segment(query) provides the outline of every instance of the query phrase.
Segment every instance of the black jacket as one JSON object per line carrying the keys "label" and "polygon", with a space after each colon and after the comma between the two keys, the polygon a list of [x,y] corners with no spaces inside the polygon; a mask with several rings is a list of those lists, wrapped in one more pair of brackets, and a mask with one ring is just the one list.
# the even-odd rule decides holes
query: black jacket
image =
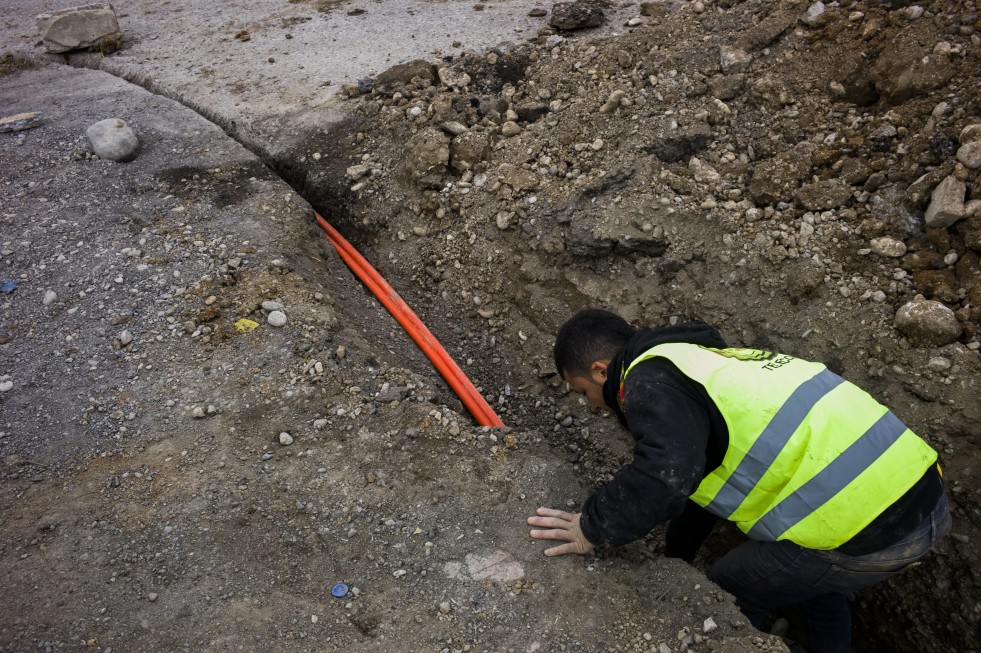
{"label": "black jacket", "polygon": [[604,390],[605,402],[636,441],[632,462],[620,469],[613,480],[590,497],[583,506],[581,525],[584,535],[593,543],[603,542],[619,545],[641,538],[659,524],[669,520],[665,554],[691,560],[718,519],[688,499],[709,470],[720,466],[728,445],[728,430],[723,417],[702,386],[684,375],[668,360],[661,358],[651,359],[636,366],[629,375],[624,390],[628,400],[622,413],[616,399],[623,370],[640,354],[658,344],[681,342],[720,348],[727,346],[716,329],[703,323],[687,323],[663,329],[642,329],[633,336],[625,349],[611,361]]}
{"label": "black jacket", "polygon": [[[625,349],[611,361],[603,390],[605,402],[636,441],[632,461],[619,470],[612,481],[594,494],[582,505],[581,529],[591,543],[623,544],[643,537],[659,524],[670,521],[666,536],[665,555],[691,561],[719,518],[688,499],[705,476],[722,463],[730,436],[724,418],[703,387],[683,374],[673,363],[661,357],[638,363],[627,377],[623,390],[626,399],[622,412],[617,397],[625,367],[645,351],[660,343],[681,342],[719,348],[728,346],[710,325],[694,322],[658,330],[642,329],[633,336]],[[944,492],[936,467],[932,467],[915,486],[850,541],[837,550],[852,555],[871,553],[900,540],[923,520]]]}

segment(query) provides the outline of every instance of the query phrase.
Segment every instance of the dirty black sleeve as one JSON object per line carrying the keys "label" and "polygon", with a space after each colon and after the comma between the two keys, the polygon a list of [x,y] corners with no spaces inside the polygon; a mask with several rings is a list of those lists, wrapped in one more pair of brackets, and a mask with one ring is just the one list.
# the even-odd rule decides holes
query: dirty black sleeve
{"label": "dirty black sleeve", "polygon": [[665,557],[678,558],[690,563],[693,561],[697,552],[720,518],[689,499],[681,515],[670,521],[665,538],[665,547],[663,553]]}
{"label": "dirty black sleeve", "polygon": [[629,430],[636,441],[632,461],[620,469],[612,481],[584,502],[581,523],[582,532],[590,542],[620,545],[643,537],[657,525],[681,515],[689,497],[703,478],[706,464],[706,450],[710,432],[710,418],[704,402],[689,380],[667,361],[653,359],[637,365],[626,378],[624,410]]}

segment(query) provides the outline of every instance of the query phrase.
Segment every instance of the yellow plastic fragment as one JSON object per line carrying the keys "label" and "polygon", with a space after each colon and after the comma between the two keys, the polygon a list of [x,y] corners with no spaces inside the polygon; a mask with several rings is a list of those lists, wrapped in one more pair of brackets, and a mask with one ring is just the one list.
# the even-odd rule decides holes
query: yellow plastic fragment
{"label": "yellow plastic fragment", "polygon": [[244,333],[248,333],[253,331],[259,327],[259,323],[245,318],[242,318],[235,322],[235,327],[238,332]]}

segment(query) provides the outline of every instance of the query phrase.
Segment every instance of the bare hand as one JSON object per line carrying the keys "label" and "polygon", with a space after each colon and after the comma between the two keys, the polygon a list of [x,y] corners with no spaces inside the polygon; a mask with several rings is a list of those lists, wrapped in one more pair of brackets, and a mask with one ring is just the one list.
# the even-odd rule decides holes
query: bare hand
{"label": "bare hand", "polygon": [[537,516],[529,517],[527,521],[529,525],[543,527],[548,530],[530,530],[530,537],[538,539],[563,540],[565,544],[547,549],[544,552],[546,556],[557,556],[571,553],[586,554],[594,550],[594,545],[587,540],[580,528],[580,513],[573,514],[558,510],[541,507],[536,512]]}

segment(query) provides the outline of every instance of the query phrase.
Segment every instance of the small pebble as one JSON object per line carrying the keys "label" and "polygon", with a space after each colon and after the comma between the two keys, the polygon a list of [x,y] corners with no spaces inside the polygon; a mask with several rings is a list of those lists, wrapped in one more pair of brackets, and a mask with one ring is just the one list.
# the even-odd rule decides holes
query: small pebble
{"label": "small pebble", "polygon": [[289,446],[294,442],[294,438],[287,432],[281,432],[279,435],[279,441],[281,445],[285,446]]}
{"label": "small pebble", "polygon": [[270,312],[275,311],[281,311],[285,308],[283,304],[275,301],[268,300],[262,302],[261,305],[262,309]]}
{"label": "small pebble", "polygon": [[287,319],[286,314],[279,310],[274,310],[268,315],[267,320],[268,324],[274,327],[282,327],[287,323]]}
{"label": "small pebble", "polygon": [[148,600],[152,602],[156,601],[158,597],[158,593],[152,592],[148,594]]}
{"label": "small pebble", "polygon": [[126,346],[133,342],[134,338],[132,333],[128,330],[124,330],[118,337],[120,344],[125,347]]}
{"label": "small pebble", "polygon": [[6,392],[10,391],[13,387],[13,382],[9,380],[5,380],[7,381],[0,382],[0,392]]}
{"label": "small pebble", "polygon": [[47,290],[44,295],[42,303],[46,306],[54,303],[57,299],[57,293],[51,290]]}

